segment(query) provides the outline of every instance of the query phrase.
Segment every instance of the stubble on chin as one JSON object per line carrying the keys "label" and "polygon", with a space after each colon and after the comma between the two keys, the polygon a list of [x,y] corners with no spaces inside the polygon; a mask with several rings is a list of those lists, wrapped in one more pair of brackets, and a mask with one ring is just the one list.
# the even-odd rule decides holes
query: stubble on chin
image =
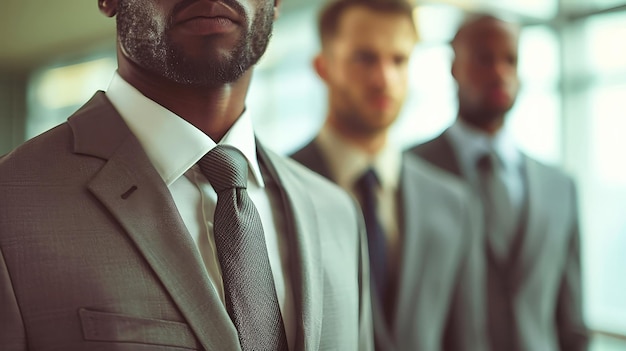
{"label": "stubble on chin", "polygon": [[118,37],[123,50],[131,60],[146,70],[179,84],[210,88],[237,81],[248,70],[255,65],[264,53],[270,40],[273,24],[273,7],[269,5],[259,10],[251,27],[246,29],[234,47],[226,53],[219,53],[211,47],[211,38],[206,38],[202,45],[206,45],[205,54],[194,57],[185,52],[185,48],[178,43],[174,42],[169,34],[171,30],[171,19],[160,22],[154,12],[156,10],[149,0],[120,0],[119,9],[117,17],[118,31]]}

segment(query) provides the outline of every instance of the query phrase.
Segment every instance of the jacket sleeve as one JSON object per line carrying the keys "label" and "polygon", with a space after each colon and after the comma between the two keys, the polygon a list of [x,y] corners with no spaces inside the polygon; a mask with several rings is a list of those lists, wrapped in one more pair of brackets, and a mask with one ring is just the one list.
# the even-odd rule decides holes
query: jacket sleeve
{"label": "jacket sleeve", "polygon": [[7,351],[22,351],[27,350],[25,332],[24,327],[16,297],[13,288],[11,280],[1,247],[0,248],[0,349]]}
{"label": "jacket sleeve", "polygon": [[460,233],[464,242],[464,255],[460,262],[444,332],[443,351],[488,351],[486,318],[485,311],[486,302],[485,283],[486,266],[482,236],[483,231],[482,216],[478,207],[465,204],[462,227],[466,230]]}
{"label": "jacket sleeve", "polygon": [[584,321],[583,312],[583,305],[581,275],[581,262],[580,233],[578,211],[578,206],[575,188],[573,182],[571,185],[573,195],[572,212],[568,250],[559,289],[556,314],[556,323],[560,347],[560,351],[583,351],[588,349],[589,338],[588,331]]}

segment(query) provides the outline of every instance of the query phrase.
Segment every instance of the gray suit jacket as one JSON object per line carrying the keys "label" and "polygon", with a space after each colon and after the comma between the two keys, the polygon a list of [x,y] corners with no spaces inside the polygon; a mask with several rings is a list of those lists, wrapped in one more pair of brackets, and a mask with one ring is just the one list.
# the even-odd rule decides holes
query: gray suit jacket
{"label": "gray suit jacket", "polygon": [[[478,307],[483,305],[480,287],[484,284],[484,266],[479,240],[480,222],[471,205],[470,194],[461,183],[410,154],[404,154],[398,198],[401,222],[402,245],[401,270],[398,274],[398,278],[391,325],[385,322],[384,312],[378,299],[373,295],[373,305],[376,346],[377,350],[417,350],[424,351],[457,350],[478,351],[486,349],[483,311]],[[331,180],[332,178],[326,159],[314,140],[291,157]]]}
{"label": "gray suit jacket", "polygon": [[[171,195],[135,138],[103,93],[99,93],[64,124],[28,142],[0,160],[0,350],[166,350],[201,349],[215,351],[240,350],[237,333],[209,280],[195,245],[178,213]],[[259,158],[271,175],[268,186],[274,186],[281,196],[287,222],[289,250],[296,316],[296,350],[371,350],[372,344],[368,268],[363,226],[356,205],[343,191],[292,161],[280,157],[259,147]]]}
{"label": "gray suit jacket", "polygon": [[[489,272],[504,272],[505,279],[500,284],[506,287],[512,310],[512,324],[516,330],[517,350],[534,351],[578,351],[587,349],[588,338],[582,312],[580,244],[576,193],[573,181],[562,172],[524,156],[524,168],[527,193],[526,217],[522,226],[519,237],[508,262],[497,262],[487,244]],[[410,151],[439,167],[458,176],[463,177],[455,151],[444,133],[438,137]],[[491,329],[492,335],[499,334],[501,330]],[[494,286],[488,284],[487,291]]]}

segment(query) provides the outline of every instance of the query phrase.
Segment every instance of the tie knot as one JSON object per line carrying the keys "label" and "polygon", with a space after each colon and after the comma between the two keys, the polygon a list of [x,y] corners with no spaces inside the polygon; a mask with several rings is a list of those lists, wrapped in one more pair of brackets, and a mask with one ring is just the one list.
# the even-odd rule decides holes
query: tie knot
{"label": "tie knot", "polygon": [[362,190],[368,189],[369,190],[375,189],[376,187],[380,185],[379,179],[376,172],[373,168],[368,168],[364,173],[356,182],[357,187]]}
{"label": "tie knot", "polygon": [[240,151],[233,147],[225,145],[218,145],[206,154],[198,163],[202,172],[211,184],[217,193],[221,192],[228,189],[239,188],[247,188],[248,165],[244,155]]}
{"label": "tie knot", "polygon": [[486,152],[481,156],[478,159],[476,164],[478,169],[485,172],[492,172],[496,170],[503,165],[501,160],[497,154],[493,151],[489,151],[491,152]]}

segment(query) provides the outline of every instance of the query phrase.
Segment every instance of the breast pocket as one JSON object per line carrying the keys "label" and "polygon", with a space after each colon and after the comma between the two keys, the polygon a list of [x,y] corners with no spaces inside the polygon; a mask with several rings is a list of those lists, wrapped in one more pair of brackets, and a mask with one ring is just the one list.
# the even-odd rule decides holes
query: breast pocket
{"label": "breast pocket", "polygon": [[79,310],[79,314],[85,340],[89,341],[131,343],[166,347],[170,349],[175,348],[194,350],[198,350],[202,349],[188,325],[184,323],[163,320],[143,318],[114,313],[94,311],[83,308]]}

